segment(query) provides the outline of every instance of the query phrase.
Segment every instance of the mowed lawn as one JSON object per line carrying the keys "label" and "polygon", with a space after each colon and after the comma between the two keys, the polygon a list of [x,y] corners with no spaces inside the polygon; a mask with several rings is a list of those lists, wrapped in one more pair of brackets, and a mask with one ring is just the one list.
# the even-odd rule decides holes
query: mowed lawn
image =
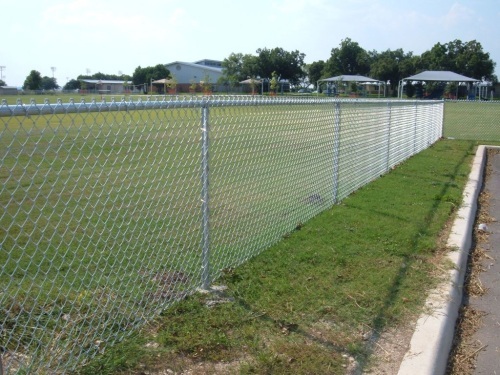
{"label": "mowed lawn", "polygon": [[444,121],[444,132],[443,136],[458,139],[464,139],[488,141],[499,141],[499,136],[498,132],[500,125],[500,101],[460,101],[458,102],[450,101],[445,102]]}

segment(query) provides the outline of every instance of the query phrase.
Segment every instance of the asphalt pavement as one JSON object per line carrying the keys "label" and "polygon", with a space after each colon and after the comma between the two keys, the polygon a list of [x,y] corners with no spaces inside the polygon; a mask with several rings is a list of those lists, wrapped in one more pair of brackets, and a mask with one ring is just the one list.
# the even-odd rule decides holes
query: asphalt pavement
{"label": "asphalt pavement", "polygon": [[476,311],[482,312],[482,324],[478,330],[470,339],[478,348],[476,366],[474,374],[489,375],[500,374],[500,221],[500,154],[491,154],[489,174],[485,179],[484,188],[488,195],[489,204],[484,208],[489,211],[490,220],[486,223],[476,223],[477,226],[486,224],[485,230],[487,234],[485,242],[480,244],[486,255],[481,261],[482,271],[478,276],[482,286],[487,292],[481,296],[470,296],[468,302],[469,306]]}

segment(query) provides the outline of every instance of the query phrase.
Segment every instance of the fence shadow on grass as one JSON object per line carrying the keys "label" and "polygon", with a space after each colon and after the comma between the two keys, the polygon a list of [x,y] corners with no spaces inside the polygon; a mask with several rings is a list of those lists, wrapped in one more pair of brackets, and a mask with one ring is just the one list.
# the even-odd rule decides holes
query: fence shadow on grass
{"label": "fence shadow on grass", "polygon": [[[399,296],[401,287],[407,277],[408,270],[410,270],[412,265],[416,260],[414,256],[417,250],[419,241],[420,233],[425,232],[429,227],[429,223],[431,223],[441,205],[447,203],[444,198],[446,197],[451,185],[448,183],[442,185],[443,186],[439,194],[436,196],[433,204],[427,215],[413,237],[411,242],[412,246],[411,251],[403,256],[403,261],[406,267],[400,267],[399,271],[394,282],[388,291],[388,295],[383,306],[373,320],[372,326],[373,330],[366,342],[364,353],[363,357],[358,359],[359,366],[356,370],[355,375],[362,374],[368,364],[368,360],[373,353],[376,346],[387,325],[387,312],[395,303]],[[469,146],[455,166],[453,173],[449,175],[450,181],[454,181],[461,168],[467,160],[473,151],[476,143],[471,141]]]}

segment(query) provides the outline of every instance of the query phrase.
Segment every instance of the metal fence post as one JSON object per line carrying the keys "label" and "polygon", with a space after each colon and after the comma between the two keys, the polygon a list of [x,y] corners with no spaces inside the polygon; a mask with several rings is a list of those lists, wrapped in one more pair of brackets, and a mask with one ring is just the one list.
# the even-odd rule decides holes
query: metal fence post
{"label": "metal fence post", "polygon": [[416,100],[414,103],[414,138],[413,136],[414,141],[414,145],[413,154],[415,154],[417,147],[417,121],[418,103]]}
{"label": "metal fence post", "polygon": [[442,137],[444,136],[444,132],[445,116],[445,105],[446,103],[444,99],[442,101],[442,114],[440,119],[441,121],[441,125],[440,129],[441,133],[440,132],[440,137]]}
{"label": "metal fence post", "polygon": [[201,245],[202,251],[202,288],[208,291],[210,282],[210,256],[209,209],[209,110],[206,102],[201,109],[202,152],[202,173],[201,177],[202,183],[202,191],[201,195],[202,205],[202,241]]}
{"label": "metal fence post", "polygon": [[386,167],[386,171],[389,171],[390,167],[390,163],[391,141],[391,120],[392,110],[391,103],[390,100],[387,104],[388,118],[388,122],[387,149],[387,156]]}
{"label": "metal fence post", "polygon": [[340,101],[336,100],[334,108],[334,130],[333,155],[333,200],[334,204],[337,203],[338,197],[339,171],[339,165],[340,143],[340,136],[341,120],[341,116]]}

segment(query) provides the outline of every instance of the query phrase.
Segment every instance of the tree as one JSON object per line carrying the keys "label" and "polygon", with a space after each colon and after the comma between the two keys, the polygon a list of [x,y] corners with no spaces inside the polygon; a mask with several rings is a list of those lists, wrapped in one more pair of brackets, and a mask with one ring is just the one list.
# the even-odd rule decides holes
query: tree
{"label": "tree", "polygon": [[289,52],[281,48],[275,48],[271,50],[265,48],[256,50],[258,57],[258,75],[264,78],[268,78],[271,77],[273,72],[277,72],[281,79],[285,79],[289,80],[291,84],[298,84],[300,80],[304,77],[304,69],[303,71],[305,54],[298,51],[297,50]]}
{"label": "tree", "polygon": [[195,80],[191,80],[190,83],[189,89],[191,93],[195,93],[196,92],[197,84]]}
{"label": "tree", "polygon": [[210,77],[208,74],[205,74],[205,75],[202,81],[200,81],[200,85],[203,93],[207,94],[211,93],[212,89],[212,85]]}
{"label": "tree", "polygon": [[357,42],[353,42],[350,38],[342,40],[339,47],[332,49],[330,58],[326,61],[325,72],[328,76],[349,75],[367,75],[370,70],[370,55],[362,48],[361,48]]}
{"label": "tree", "polygon": [[328,78],[324,76],[325,63],[322,59],[318,61],[312,63],[307,66],[307,72],[309,80],[309,82],[315,85],[321,78]]}
{"label": "tree", "polygon": [[173,91],[173,93],[177,93],[177,88],[178,82],[176,77],[172,73],[170,80],[171,81],[167,84],[165,85],[167,86],[169,90]]}
{"label": "tree", "polygon": [[2,80],[0,80],[0,86],[7,86],[6,82]]}
{"label": "tree", "polygon": [[219,83],[223,84],[227,83],[232,87],[238,85],[239,82],[246,79],[243,72],[243,54],[239,53],[231,53],[230,56],[222,61],[222,75],[219,79]]}
{"label": "tree", "polygon": [[107,74],[99,72],[96,73],[92,75],[80,75],[76,78],[79,80],[84,79],[106,80],[110,80],[127,81],[131,80],[133,78],[131,76],[123,74],[118,75],[112,74]]}
{"label": "tree", "polygon": [[54,78],[46,76],[43,76],[41,82],[41,88],[44,90],[54,90],[59,88],[60,87],[57,83],[57,80]]}
{"label": "tree", "polygon": [[281,48],[275,48],[271,50],[265,48],[256,50],[258,56],[247,54],[233,53],[222,62],[222,77],[218,82],[234,85],[246,79],[260,77],[264,79],[271,78],[273,72],[276,72],[279,78],[283,79],[287,79],[293,84],[298,83],[305,74],[303,68],[305,54],[295,51],[290,52],[286,51]]}
{"label": "tree", "polygon": [[457,55],[455,62],[457,71],[464,75],[481,80],[485,80],[497,82],[498,78],[494,74],[496,63],[491,60],[489,53],[484,52],[480,43],[474,40],[464,44]]}
{"label": "tree", "polygon": [[275,70],[271,75],[272,77],[270,83],[270,88],[271,92],[275,94],[277,91],[279,84],[278,75]]}
{"label": "tree", "polygon": [[405,54],[401,48],[396,50],[387,50],[381,53],[377,53],[376,51],[371,52],[371,58],[372,62],[370,68],[370,76],[385,82],[390,81],[390,88],[395,96],[396,92],[400,80],[414,73],[414,58],[411,52]]}
{"label": "tree", "polygon": [[139,65],[135,70],[132,77],[132,81],[134,85],[140,85],[145,83],[148,84],[153,80],[157,80],[165,78],[171,78],[170,71],[162,64],[155,65],[157,66],[141,68]]}
{"label": "tree", "polygon": [[32,70],[25,80],[24,84],[23,85],[23,89],[28,90],[40,90],[42,87],[42,78],[40,72],[36,71],[37,70]]}
{"label": "tree", "polygon": [[445,45],[440,43],[436,43],[429,51],[422,53],[421,58],[421,63],[425,70],[453,70],[454,66],[452,61],[448,59]]}
{"label": "tree", "polygon": [[244,80],[253,77],[260,76],[259,65],[259,60],[258,56],[250,55],[251,54],[246,54],[242,56],[242,67],[241,76],[242,80]]}
{"label": "tree", "polygon": [[488,53],[484,52],[481,44],[475,40],[464,43],[458,39],[444,44],[438,43],[433,46],[430,51],[424,52],[421,56],[421,68],[429,70],[449,70],[473,78],[481,80],[488,80],[496,82],[498,78],[494,75],[495,63],[491,59]]}
{"label": "tree", "polygon": [[79,80],[72,79],[66,83],[63,88],[63,90],[74,90],[81,89],[81,81]]}

